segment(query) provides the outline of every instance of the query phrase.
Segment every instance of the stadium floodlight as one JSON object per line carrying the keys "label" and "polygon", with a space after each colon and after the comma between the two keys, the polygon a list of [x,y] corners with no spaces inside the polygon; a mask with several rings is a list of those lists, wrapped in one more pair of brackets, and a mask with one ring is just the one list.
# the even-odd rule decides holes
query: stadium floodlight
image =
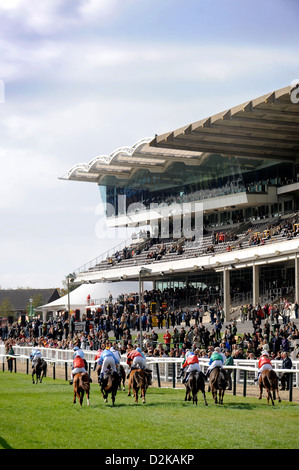
{"label": "stadium floodlight", "polygon": [[149,275],[152,271],[151,269],[143,267],[141,267],[139,271],[139,320],[140,340],[140,346],[141,350],[143,349],[142,340],[142,323],[141,319],[142,315],[142,303],[141,305],[142,300],[142,296],[141,281],[142,275]]}
{"label": "stadium floodlight", "polygon": [[73,273],[71,273],[66,276],[67,282],[67,286],[68,304],[68,315],[70,319],[70,282],[74,282],[75,278],[76,280],[76,275],[73,271]]}
{"label": "stadium floodlight", "polygon": [[143,267],[141,267],[139,271],[139,274],[149,274],[153,271],[151,269]]}

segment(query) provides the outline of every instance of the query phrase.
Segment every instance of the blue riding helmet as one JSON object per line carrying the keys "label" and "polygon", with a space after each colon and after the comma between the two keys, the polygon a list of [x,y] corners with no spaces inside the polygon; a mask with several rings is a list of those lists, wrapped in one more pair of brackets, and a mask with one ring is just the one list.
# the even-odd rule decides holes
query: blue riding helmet
{"label": "blue riding helmet", "polygon": [[79,348],[80,347],[76,346],[72,349],[75,351],[79,350]]}

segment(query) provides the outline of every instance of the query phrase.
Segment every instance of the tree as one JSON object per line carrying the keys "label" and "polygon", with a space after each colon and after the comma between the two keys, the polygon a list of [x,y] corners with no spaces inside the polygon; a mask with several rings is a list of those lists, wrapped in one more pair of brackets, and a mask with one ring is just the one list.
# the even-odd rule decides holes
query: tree
{"label": "tree", "polygon": [[[68,291],[68,284],[67,279],[64,279],[62,282],[63,287],[62,288],[58,288],[59,295],[62,297],[62,296],[67,295]],[[69,291],[71,292],[76,289],[79,285],[77,284],[72,283],[74,282],[69,282]]]}
{"label": "tree", "polygon": [[[32,306],[33,312],[35,308],[39,307],[44,304],[43,298],[41,294],[36,294],[32,299]],[[30,314],[30,310],[31,304],[30,302],[28,305],[27,303],[26,310],[27,314]]]}
{"label": "tree", "polygon": [[8,297],[5,297],[0,305],[0,315],[4,317],[6,317],[14,314],[15,309],[11,301]]}

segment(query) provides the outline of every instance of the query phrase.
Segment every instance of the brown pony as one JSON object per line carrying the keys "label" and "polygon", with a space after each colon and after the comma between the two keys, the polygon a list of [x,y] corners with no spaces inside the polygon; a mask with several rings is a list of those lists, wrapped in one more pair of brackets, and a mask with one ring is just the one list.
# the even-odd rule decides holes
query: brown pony
{"label": "brown pony", "polygon": [[84,394],[86,391],[87,405],[88,407],[89,405],[90,387],[90,383],[88,374],[86,373],[77,373],[74,377],[73,381],[74,395],[73,403],[75,404],[76,402],[76,397],[78,397],[80,405],[81,406],[82,406]]}
{"label": "brown pony", "polygon": [[215,368],[211,370],[209,377],[210,388],[212,393],[213,398],[216,404],[217,404],[217,391],[218,393],[218,400],[219,404],[223,404],[223,400],[225,391],[228,385],[228,382],[225,370],[219,367],[215,367]]}
{"label": "brown pony", "polygon": [[191,371],[185,384],[186,390],[185,401],[191,401],[191,395],[192,393],[193,404],[198,402],[197,395],[198,391],[201,390],[204,400],[206,406],[208,406],[208,404],[206,400],[205,389],[205,378],[204,374],[200,371],[201,372],[195,371]]}
{"label": "brown pony", "polygon": [[114,407],[115,399],[119,385],[120,377],[119,379],[119,374],[116,372],[112,371],[110,366],[108,366],[108,368],[104,373],[102,381],[100,387],[101,385],[101,390],[105,403],[107,403],[108,398],[108,394],[111,393],[112,405]]}
{"label": "brown pony", "polygon": [[[38,383],[38,380],[41,384],[43,378],[46,377],[47,367],[47,362],[39,357],[36,360],[36,361],[32,370],[32,383]],[[34,375],[36,375],[36,382],[34,379]]]}
{"label": "brown pony", "polygon": [[130,373],[129,378],[128,387],[128,396],[131,396],[131,389],[132,387],[135,398],[135,403],[138,403],[138,395],[140,389],[141,397],[144,404],[146,401],[145,399],[146,391],[149,385],[151,385],[152,381],[151,371],[148,370],[146,371],[142,369],[133,369]]}
{"label": "brown pony", "polygon": [[[262,397],[263,386],[266,389],[267,393],[267,402],[269,405],[269,399],[271,399],[272,405],[275,405],[274,400],[274,393],[276,392],[277,393],[279,404],[281,400],[279,393],[278,384],[278,378],[274,370],[272,369],[267,369],[263,371],[262,371],[259,378],[259,386],[260,392],[259,399],[261,399]],[[271,390],[273,392],[273,396],[271,392]]]}

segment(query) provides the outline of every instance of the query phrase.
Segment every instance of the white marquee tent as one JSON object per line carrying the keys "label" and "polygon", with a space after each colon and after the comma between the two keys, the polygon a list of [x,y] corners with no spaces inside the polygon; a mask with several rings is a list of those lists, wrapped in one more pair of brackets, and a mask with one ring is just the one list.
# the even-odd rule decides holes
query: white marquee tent
{"label": "white marquee tent", "polygon": [[[71,291],[69,296],[70,304],[70,311],[80,310],[80,314],[85,313],[85,310],[88,305],[88,296],[93,304],[91,308],[98,304],[105,303],[105,301],[109,299],[111,293],[113,302],[117,300],[118,296],[122,294],[138,293],[139,289],[138,282],[116,282],[114,283],[105,283],[83,284]],[[56,315],[58,311],[68,310],[68,296],[67,294],[62,297],[50,303],[38,307],[35,311],[41,311],[44,318],[49,311]],[[144,282],[144,290],[152,290],[152,282]]]}

